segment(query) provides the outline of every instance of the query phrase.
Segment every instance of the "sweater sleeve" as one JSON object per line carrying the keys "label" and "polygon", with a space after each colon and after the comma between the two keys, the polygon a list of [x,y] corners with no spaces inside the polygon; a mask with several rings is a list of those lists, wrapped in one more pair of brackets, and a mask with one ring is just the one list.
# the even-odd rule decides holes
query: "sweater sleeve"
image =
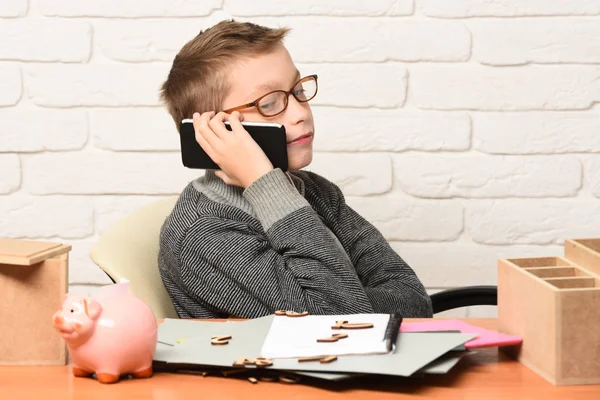
{"label": "sweater sleeve", "polygon": [[330,199],[330,208],[333,214],[332,218],[339,222],[338,235],[349,256],[375,312],[380,313],[388,313],[399,312],[406,318],[432,317],[432,307],[431,300],[423,285],[415,273],[407,264],[392,248],[380,232],[347,204],[341,191],[336,185],[317,176],[322,186],[335,193],[325,197]]}
{"label": "sweater sleeve", "polygon": [[293,310],[298,312],[307,311],[312,314],[345,314],[374,312],[370,300],[361,283],[351,262],[307,201],[298,192],[281,170],[276,169],[263,176],[245,191],[244,195],[252,205],[263,227],[263,231],[254,229],[246,223],[214,216],[206,216],[196,221],[186,234],[181,245],[180,260],[182,280],[186,294],[197,302],[237,317],[253,318],[271,313],[277,309]]}

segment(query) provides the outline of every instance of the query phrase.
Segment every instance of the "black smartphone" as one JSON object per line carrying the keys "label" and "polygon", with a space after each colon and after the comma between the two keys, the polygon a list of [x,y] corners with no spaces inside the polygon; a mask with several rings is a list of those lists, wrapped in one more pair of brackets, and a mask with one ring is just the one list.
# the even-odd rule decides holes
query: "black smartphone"
{"label": "black smartphone", "polygon": [[[285,126],[277,123],[257,122],[247,122],[243,121],[242,124],[246,130],[257,144],[260,146],[275,168],[279,168],[285,172],[288,168],[288,163],[287,144]],[[192,119],[183,119],[180,124],[180,145],[183,165],[188,168],[195,169],[221,169],[208,155],[202,148],[196,140],[195,136],[195,132]],[[223,123],[230,132],[231,130],[228,120]]]}

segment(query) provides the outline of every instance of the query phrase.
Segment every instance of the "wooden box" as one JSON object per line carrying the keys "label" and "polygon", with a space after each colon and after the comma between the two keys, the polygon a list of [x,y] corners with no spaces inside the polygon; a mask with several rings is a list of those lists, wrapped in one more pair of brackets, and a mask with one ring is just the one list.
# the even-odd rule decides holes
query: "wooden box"
{"label": "wooden box", "polygon": [[575,263],[585,268],[600,277],[600,238],[592,239],[567,239],[565,242],[565,257]]}
{"label": "wooden box", "polygon": [[502,348],[526,366],[555,385],[600,384],[600,276],[594,271],[600,271],[600,255],[590,256],[592,249],[580,241],[574,249],[570,241],[565,241],[565,257],[543,257],[512,259],[499,259],[498,264],[498,310],[499,332],[521,336],[524,342],[519,346]]}
{"label": "wooden box", "polygon": [[71,249],[70,245],[55,243],[0,238],[0,365],[65,365],[67,361],[67,350],[65,342],[51,324],[52,315],[61,307],[64,296],[68,289],[68,254]]}

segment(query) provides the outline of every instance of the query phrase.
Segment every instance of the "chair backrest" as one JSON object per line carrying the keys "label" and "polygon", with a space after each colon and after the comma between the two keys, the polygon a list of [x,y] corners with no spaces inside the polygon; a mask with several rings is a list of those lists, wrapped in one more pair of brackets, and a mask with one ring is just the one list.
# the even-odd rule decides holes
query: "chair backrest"
{"label": "chair backrest", "polygon": [[102,235],[90,252],[91,259],[96,264],[117,283],[123,278],[129,281],[131,292],[147,303],[154,313],[156,318],[179,318],[162,281],[158,267],[159,236],[162,225],[174,206],[178,197],[176,196],[152,203],[137,210],[118,222]]}

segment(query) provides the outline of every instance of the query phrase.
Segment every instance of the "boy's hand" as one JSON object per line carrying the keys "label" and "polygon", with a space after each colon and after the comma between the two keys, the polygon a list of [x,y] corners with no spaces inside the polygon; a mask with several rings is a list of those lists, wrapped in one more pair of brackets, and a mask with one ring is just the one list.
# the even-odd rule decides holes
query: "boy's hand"
{"label": "boy's hand", "polygon": [[[214,172],[226,183],[246,188],[259,178],[273,169],[273,165],[263,151],[244,128],[241,124],[242,116],[235,110],[231,115],[221,112],[217,114],[213,112],[207,112],[202,114],[194,113],[193,118],[196,140],[210,157],[222,170]],[[228,120],[233,131],[228,131],[222,122]]]}

